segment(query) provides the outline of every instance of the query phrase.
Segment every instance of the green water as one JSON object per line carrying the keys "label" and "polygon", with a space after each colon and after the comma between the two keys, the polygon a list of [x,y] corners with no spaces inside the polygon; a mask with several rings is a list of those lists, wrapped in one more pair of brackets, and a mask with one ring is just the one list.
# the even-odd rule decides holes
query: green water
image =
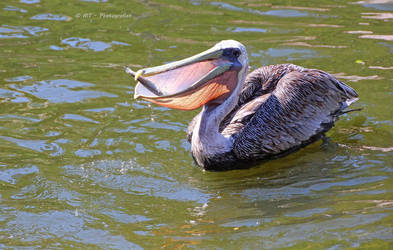
{"label": "green water", "polygon": [[[99,248],[136,249],[173,248],[274,249],[283,247],[302,248],[392,248],[393,241],[393,1],[365,1],[361,2],[324,0],[318,1],[232,1],[218,2],[198,0],[183,1],[69,0],[2,0],[0,7],[0,248]],[[123,66],[128,65],[135,70],[184,58],[205,50],[222,39],[235,39],[247,45],[251,67],[279,63],[292,63],[328,71],[353,87],[360,94],[360,100],[353,106],[364,110],[346,114],[328,134],[328,142],[319,141],[287,157],[265,163],[251,169],[218,173],[201,171],[193,162],[185,133],[188,123],[197,112],[171,110],[133,99],[133,81],[124,73]]]}

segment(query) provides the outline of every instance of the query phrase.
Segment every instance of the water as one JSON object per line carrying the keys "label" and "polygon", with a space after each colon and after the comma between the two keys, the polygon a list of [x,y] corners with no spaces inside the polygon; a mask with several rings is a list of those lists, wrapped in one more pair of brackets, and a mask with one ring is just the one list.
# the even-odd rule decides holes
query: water
{"label": "water", "polygon": [[[0,248],[129,248],[133,249],[172,248],[258,248],[273,249],[281,247],[306,248],[388,248],[393,246],[393,108],[393,11],[393,1],[263,1],[165,1],[87,0],[81,1],[9,0],[0,2],[0,75]],[[251,169],[219,173],[204,172],[197,168],[190,155],[190,146],[185,139],[185,131],[188,123],[197,112],[171,110],[132,99],[134,82],[124,72],[123,65],[129,65],[135,70],[184,58],[203,51],[222,39],[236,39],[247,45],[251,67],[279,63],[293,63],[330,72],[356,89],[361,99],[353,106],[364,110],[346,114],[328,134],[328,142],[319,141],[287,157],[265,163]]]}

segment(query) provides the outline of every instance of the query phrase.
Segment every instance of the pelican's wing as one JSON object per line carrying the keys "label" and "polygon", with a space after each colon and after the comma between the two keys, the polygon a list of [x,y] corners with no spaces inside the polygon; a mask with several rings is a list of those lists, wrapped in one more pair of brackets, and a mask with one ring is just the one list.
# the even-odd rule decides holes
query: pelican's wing
{"label": "pelican's wing", "polygon": [[[338,114],[352,102],[356,100],[357,94],[353,89],[326,73],[318,70],[306,69],[299,67],[302,70],[294,70],[275,72],[269,72],[275,76],[280,75],[281,78],[273,77],[277,81],[271,81],[268,88],[271,93],[261,105],[249,121],[239,133],[233,134],[234,144],[233,151],[239,159],[264,158],[270,155],[274,155],[300,147],[313,141],[319,138],[322,133],[328,130],[333,126]],[[268,72],[265,67],[257,70],[263,72],[262,76],[266,77]],[[268,81],[273,78],[268,77],[264,81]]]}
{"label": "pelican's wing", "polygon": [[241,92],[239,98],[239,106],[241,106],[256,98],[265,94],[271,93],[276,87],[278,82],[287,74],[293,71],[304,72],[305,68],[296,65],[290,64],[278,64],[276,65],[272,65],[261,67],[255,70],[248,75],[244,84]]}
{"label": "pelican's wing", "polygon": [[275,88],[280,79],[287,74],[293,71],[303,72],[304,68],[293,64],[279,64],[277,65],[271,65],[262,67],[250,73],[247,77],[240,94],[238,104],[228,116],[222,121],[220,128],[221,133],[226,136],[230,136],[240,132],[248,123],[262,104],[266,102],[271,93]]}

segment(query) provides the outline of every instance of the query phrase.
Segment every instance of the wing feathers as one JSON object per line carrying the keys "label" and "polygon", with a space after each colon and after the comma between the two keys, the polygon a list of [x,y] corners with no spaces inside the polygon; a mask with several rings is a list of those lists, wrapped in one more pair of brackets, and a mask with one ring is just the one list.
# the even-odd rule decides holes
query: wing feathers
{"label": "wing feathers", "polygon": [[[333,126],[338,114],[348,102],[354,100],[357,96],[356,92],[348,86],[323,71],[301,68],[297,66],[279,65],[275,65],[276,69],[278,68],[279,73],[273,71],[271,73],[276,81],[271,80],[266,73],[271,68],[265,67],[258,69],[259,75],[263,75],[265,81],[269,81],[271,94],[255,113],[243,130],[233,135],[235,139],[234,147],[234,151],[239,159],[246,159],[251,157],[258,158],[263,158],[268,155],[281,153],[292,148],[299,147],[306,143],[309,143],[312,138],[316,139],[321,134],[329,129]],[[280,69],[279,66],[286,68],[287,70]],[[255,72],[250,74],[258,75]],[[281,78],[277,79],[278,74]]]}

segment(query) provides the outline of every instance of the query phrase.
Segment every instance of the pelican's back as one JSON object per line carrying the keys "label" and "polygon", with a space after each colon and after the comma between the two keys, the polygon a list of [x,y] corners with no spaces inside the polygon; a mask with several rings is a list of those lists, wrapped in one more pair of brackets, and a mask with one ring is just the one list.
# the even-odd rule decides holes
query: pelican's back
{"label": "pelican's back", "polygon": [[[320,138],[321,135],[332,127],[337,118],[348,105],[357,100],[357,94],[354,90],[331,75],[319,70],[303,68],[292,64],[277,65],[262,67],[249,74],[239,99],[239,106],[231,114],[230,122],[223,129],[223,133],[230,132],[234,139],[234,153],[238,159],[263,158],[274,155],[278,155],[306,145]],[[232,132],[231,127],[242,128]],[[237,121],[241,121],[242,126],[236,125]],[[242,113],[249,113],[243,117]],[[241,119],[233,119],[239,117]]]}

